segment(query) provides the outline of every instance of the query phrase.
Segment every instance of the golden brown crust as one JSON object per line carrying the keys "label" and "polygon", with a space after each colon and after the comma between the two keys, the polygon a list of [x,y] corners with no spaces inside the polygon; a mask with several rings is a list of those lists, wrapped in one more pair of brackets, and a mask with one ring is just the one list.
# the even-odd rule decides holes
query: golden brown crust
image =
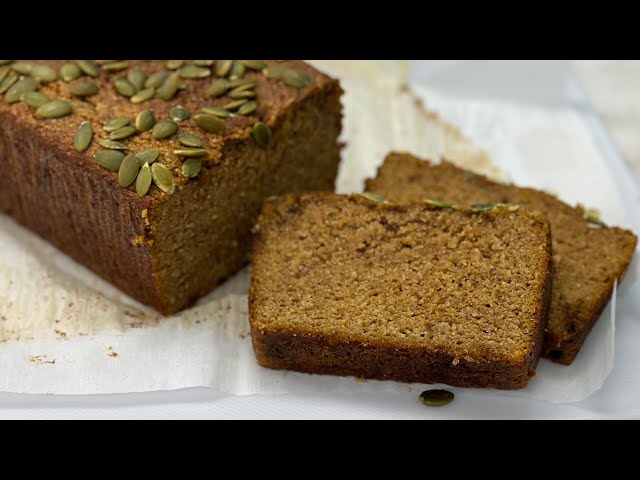
{"label": "golden brown crust", "polygon": [[501,202],[518,204],[530,210],[539,212],[548,219],[552,227],[554,258],[554,278],[549,322],[541,355],[558,363],[569,364],[574,360],[589,332],[599,317],[611,296],[615,279],[621,280],[630,262],[638,240],[632,232],[620,228],[594,225],[585,220],[583,210],[568,205],[551,195],[534,189],[496,183],[480,175],[465,171],[446,161],[436,165],[410,155],[392,153],[387,157],[376,178],[366,181],[366,191],[376,192],[398,202],[418,201],[425,197],[434,198],[462,205],[487,202]]}
{"label": "golden brown crust", "polygon": [[[74,115],[54,120],[38,119],[26,105],[0,103],[0,163],[4,167],[0,179],[0,209],[136,299],[168,315],[188,306],[247,263],[250,231],[264,199],[284,192],[310,189],[333,190],[340,156],[337,140],[341,129],[340,84],[300,61],[286,61],[288,65],[307,71],[313,78],[312,86],[299,90],[250,72],[246,76],[256,78],[259,107],[256,116],[231,118],[225,134],[207,134],[197,129],[192,119],[180,124],[180,134],[192,133],[203,139],[210,153],[198,178],[187,181],[179,173],[180,160],[172,154],[177,145],[176,137],[158,142],[149,131],[130,140],[131,152],[155,147],[161,150],[161,162],[171,168],[177,185],[175,193],[167,196],[153,185],[149,194],[141,199],[132,189],[119,188],[116,174],[99,167],[92,159],[93,153],[101,148],[96,141],[107,136],[101,125],[122,114],[132,118],[143,109],[152,108],[158,120],[167,119],[169,108],[181,104],[196,114],[203,105],[216,106],[229,99],[209,99],[204,93],[212,78],[202,81],[184,80],[185,89],[169,102],[156,99],[137,106],[116,94],[110,84],[118,74],[102,73],[99,79],[83,79],[97,82],[101,87],[100,93],[83,101],[73,99]],[[73,148],[73,137],[82,120],[90,120],[97,137],[88,151],[80,154]],[[259,118],[273,130],[273,144],[267,149],[258,147],[252,137],[252,125]],[[43,87],[41,91],[55,98],[70,99],[66,84],[56,82]],[[148,72],[163,68],[163,64],[132,62],[132,66],[140,66]],[[58,68],[64,61],[46,61]]]}
{"label": "golden brown crust", "polygon": [[[444,383],[459,386],[512,389],[525,387],[536,369],[548,313],[551,285],[551,242],[549,225],[541,216],[501,208],[486,212],[438,210],[429,207],[377,204],[360,197],[317,193],[285,196],[266,204],[258,221],[252,255],[253,266],[249,299],[249,314],[256,357],[261,366],[305,372],[426,383]],[[516,259],[518,248],[527,250]],[[469,289],[456,287],[462,281]]]}

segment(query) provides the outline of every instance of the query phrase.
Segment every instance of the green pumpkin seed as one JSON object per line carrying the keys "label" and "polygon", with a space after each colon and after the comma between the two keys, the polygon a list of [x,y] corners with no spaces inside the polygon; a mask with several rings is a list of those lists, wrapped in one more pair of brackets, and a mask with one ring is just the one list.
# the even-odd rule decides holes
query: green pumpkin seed
{"label": "green pumpkin seed", "polygon": [[239,85],[229,92],[230,95],[241,92],[246,91],[253,90],[254,86],[255,88],[256,82],[254,81],[250,81],[252,82],[247,82],[240,85]]}
{"label": "green pumpkin seed", "polygon": [[[229,93],[229,96],[233,99],[251,99],[256,97],[256,92],[251,90],[242,90],[240,91],[234,90]],[[242,88],[244,87],[240,87],[238,88]]]}
{"label": "green pumpkin seed", "polygon": [[21,96],[21,100],[28,106],[33,108],[37,108],[51,101],[50,97],[46,95],[36,91],[27,92]]}
{"label": "green pumpkin seed", "polygon": [[422,392],[419,397],[420,401],[425,405],[431,407],[440,407],[448,404],[454,399],[454,395],[452,392],[445,390],[434,389]]}
{"label": "green pumpkin seed", "polygon": [[66,101],[59,100],[55,100],[44,104],[39,107],[36,111],[36,115],[43,118],[48,119],[60,118],[71,114],[73,110],[72,104]]}
{"label": "green pumpkin seed", "polygon": [[178,139],[181,144],[188,147],[193,147],[198,148],[203,146],[203,141],[198,137],[194,135],[188,134],[184,135],[180,135]]}
{"label": "green pumpkin seed", "polygon": [[5,93],[10,87],[18,81],[19,77],[14,72],[10,72],[0,83],[0,95]]}
{"label": "green pumpkin seed", "polygon": [[298,89],[302,89],[307,87],[312,83],[312,79],[306,72],[289,68],[285,69],[282,75],[282,81],[286,84],[290,86]]}
{"label": "green pumpkin seed", "polygon": [[180,81],[180,76],[174,73],[169,76],[161,87],[156,92],[157,96],[163,100],[168,101],[172,99],[176,94],[178,90],[178,86]]}
{"label": "green pumpkin seed", "polygon": [[158,159],[160,152],[158,149],[150,148],[136,154],[141,164],[147,163],[152,164]]}
{"label": "green pumpkin seed", "polygon": [[130,124],[130,120],[127,116],[123,116],[114,119],[108,122],[103,126],[104,130],[108,132],[112,132],[124,127]]}
{"label": "green pumpkin seed", "polygon": [[227,110],[234,111],[238,109],[246,103],[249,101],[246,99],[241,99],[239,100],[235,100],[223,106],[224,109]]}
{"label": "green pumpkin seed", "polygon": [[75,82],[77,83],[70,84],[68,90],[71,95],[81,97],[91,96],[96,94],[100,91],[98,85],[92,82]]}
{"label": "green pumpkin seed", "polygon": [[203,107],[201,112],[208,114],[213,115],[219,118],[228,118],[232,116],[232,113],[224,109],[219,108],[215,107]]}
{"label": "green pumpkin seed", "polygon": [[122,77],[116,79],[113,84],[117,92],[126,97],[133,97],[137,92],[137,88],[127,79]]}
{"label": "green pumpkin seed", "polygon": [[241,115],[249,115],[252,113],[254,113],[257,108],[257,102],[253,101],[249,101],[243,105],[238,109],[237,113]]}
{"label": "green pumpkin seed", "polygon": [[118,182],[121,187],[127,187],[131,185],[136,179],[141,168],[138,157],[133,154],[128,154],[123,160],[119,169],[118,176]]}
{"label": "green pumpkin seed", "polygon": [[253,131],[254,139],[258,145],[266,148],[271,144],[272,140],[272,133],[270,129],[267,125],[262,122],[257,122],[254,124]]}
{"label": "green pumpkin seed", "polygon": [[246,69],[244,65],[237,61],[235,61],[230,71],[229,76],[231,80],[235,79],[239,79],[243,77],[246,71]]}
{"label": "green pumpkin seed", "polygon": [[175,187],[174,180],[172,174],[168,168],[162,164],[158,163],[154,163],[151,168],[152,172],[152,177],[154,182],[163,192],[168,193],[173,193]]}
{"label": "green pumpkin seed", "polygon": [[155,72],[149,75],[145,82],[144,87],[147,88],[152,88],[157,89],[163,85],[170,74],[170,72],[165,70]]}
{"label": "green pumpkin seed", "polygon": [[429,199],[424,199],[423,202],[436,207],[441,208],[452,208],[454,207],[450,204],[439,200]]}
{"label": "green pumpkin seed", "polygon": [[138,174],[136,180],[136,192],[139,197],[144,197],[148,192],[150,188],[152,181],[152,176],[151,169],[148,163],[145,162]]}
{"label": "green pumpkin seed", "polygon": [[188,178],[194,178],[198,176],[201,170],[201,166],[202,164],[200,158],[189,158],[183,163],[181,171],[182,175]]}
{"label": "green pumpkin seed", "polygon": [[486,211],[491,209],[495,207],[495,203],[483,203],[481,204],[475,204],[470,206],[471,210],[482,211]]}
{"label": "green pumpkin seed", "polygon": [[232,60],[217,60],[215,65],[216,75],[220,77],[226,77],[232,69],[234,61]]}
{"label": "green pumpkin seed", "polygon": [[137,115],[135,122],[136,129],[140,132],[144,132],[148,131],[152,129],[156,123],[156,119],[155,115],[153,111],[149,109],[144,110]]}
{"label": "green pumpkin seed", "polygon": [[196,125],[201,129],[206,132],[211,133],[218,133],[222,132],[226,130],[226,126],[224,121],[220,119],[215,116],[208,114],[197,114],[194,118]]}
{"label": "green pumpkin seed", "polygon": [[0,83],[3,81],[11,70],[12,69],[8,66],[2,66],[4,67],[0,67]]}
{"label": "green pumpkin seed", "polygon": [[31,78],[23,78],[11,86],[8,90],[5,96],[5,101],[8,103],[15,103],[20,101],[22,95],[28,92],[32,92],[36,90],[38,86],[37,82]]}
{"label": "green pumpkin seed", "polygon": [[174,122],[179,122],[188,120],[191,116],[191,112],[184,107],[180,105],[174,107],[169,110],[169,115]]}
{"label": "green pumpkin seed", "polygon": [[67,63],[61,67],[60,71],[60,75],[65,82],[69,82],[73,80],[77,79],[82,76],[82,72],[79,67],[75,64],[71,63]]}
{"label": "green pumpkin seed", "polygon": [[254,88],[257,84],[257,82],[253,80],[245,78],[241,78],[239,79],[229,80],[228,84],[231,89],[235,89],[241,86],[245,86],[250,89]]}
{"label": "green pumpkin seed", "polygon": [[146,75],[141,69],[137,68],[132,68],[134,69],[129,70],[127,74],[127,80],[135,87],[136,93],[144,88],[146,79]]}
{"label": "green pumpkin seed", "polygon": [[157,123],[153,128],[152,133],[155,139],[163,139],[168,138],[174,135],[178,130],[178,125],[174,121],[170,120],[165,120]]}
{"label": "green pumpkin seed", "polygon": [[104,139],[99,141],[99,144],[103,147],[110,150],[119,150],[123,151],[128,149],[128,145],[122,142],[109,139]]}
{"label": "green pumpkin seed", "polygon": [[209,67],[213,66],[215,62],[215,60],[193,60],[193,64],[198,66],[202,66]]}
{"label": "green pumpkin seed", "polygon": [[208,154],[207,150],[200,148],[182,148],[174,150],[174,154],[181,157],[194,158],[198,158],[206,156]]}
{"label": "green pumpkin seed", "polygon": [[378,203],[386,203],[386,202],[385,198],[381,195],[375,193],[369,192],[359,193],[358,195],[365,198],[365,199]]}
{"label": "green pumpkin seed", "polygon": [[32,70],[35,65],[36,64],[31,63],[19,62],[11,65],[12,69],[19,74],[28,76],[31,75]]}
{"label": "green pumpkin seed", "polygon": [[177,70],[181,68],[184,64],[184,60],[168,60],[166,64],[166,68],[170,70]]}
{"label": "green pumpkin seed", "polygon": [[287,68],[281,65],[273,65],[269,66],[263,70],[263,74],[269,79],[274,80],[280,80],[282,79]]}
{"label": "green pumpkin seed", "polygon": [[37,64],[32,67],[30,76],[35,80],[39,82],[44,84],[52,82],[57,80],[58,76],[56,71],[50,65]]}
{"label": "green pumpkin seed", "polygon": [[94,154],[94,161],[99,165],[109,170],[114,172],[119,171],[121,165],[125,157],[125,155],[121,152],[113,150],[100,150]]}
{"label": "green pumpkin seed", "polygon": [[156,90],[152,87],[148,87],[138,92],[134,95],[130,97],[130,101],[135,104],[143,103],[153,98]]}
{"label": "green pumpkin seed", "polygon": [[86,122],[82,122],[77,132],[74,137],[74,146],[78,152],[82,152],[86,151],[89,147],[92,141],[94,133],[92,127],[90,123],[85,121]]}
{"label": "green pumpkin seed", "polygon": [[247,68],[260,71],[267,67],[267,63],[261,60],[239,60],[239,62]]}
{"label": "green pumpkin seed", "polygon": [[179,69],[178,73],[182,79],[200,79],[208,77],[211,75],[211,71],[209,68],[192,65],[185,65]]}
{"label": "green pumpkin seed", "polygon": [[229,82],[225,79],[221,78],[213,81],[207,90],[207,95],[214,97],[218,97],[226,94],[230,87]]}
{"label": "green pumpkin seed", "polygon": [[92,77],[98,77],[100,73],[100,69],[90,60],[77,60],[76,63],[77,65],[83,73]]}
{"label": "green pumpkin seed", "polygon": [[137,133],[137,129],[132,126],[125,126],[110,133],[109,139],[114,140],[123,140],[130,137],[136,133]]}
{"label": "green pumpkin seed", "polygon": [[129,63],[126,61],[114,61],[105,64],[102,66],[102,70],[113,71],[121,71],[126,69],[129,67]]}

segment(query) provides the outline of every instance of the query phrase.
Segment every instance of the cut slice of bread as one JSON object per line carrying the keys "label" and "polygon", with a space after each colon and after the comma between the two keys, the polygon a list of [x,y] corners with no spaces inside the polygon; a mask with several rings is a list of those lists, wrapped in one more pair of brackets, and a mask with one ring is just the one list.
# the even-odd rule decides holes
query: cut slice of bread
{"label": "cut slice of bread", "polygon": [[608,227],[593,221],[581,207],[573,208],[547,193],[532,189],[496,183],[480,175],[461,169],[446,161],[436,165],[407,154],[390,154],[380,168],[376,178],[367,181],[365,190],[380,194],[396,202],[403,203],[418,202],[427,197],[463,206],[487,202],[512,203],[543,214],[552,225],[555,270],[549,323],[546,331],[543,356],[564,364],[571,364],[611,296],[615,279],[622,278],[630,262],[637,243],[637,237],[630,231],[615,227]]}
{"label": "cut slice of bread", "polygon": [[427,383],[445,383],[456,386],[514,389],[525,387],[536,369],[550,300],[551,262],[550,227],[544,217],[507,205],[480,211],[439,208],[426,204],[399,206],[376,202],[361,196],[343,196],[327,193],[313,193],[300,196],[291,194],[266,204],[255,229],[249,311],[254,348],[260,366],[312,373]]}

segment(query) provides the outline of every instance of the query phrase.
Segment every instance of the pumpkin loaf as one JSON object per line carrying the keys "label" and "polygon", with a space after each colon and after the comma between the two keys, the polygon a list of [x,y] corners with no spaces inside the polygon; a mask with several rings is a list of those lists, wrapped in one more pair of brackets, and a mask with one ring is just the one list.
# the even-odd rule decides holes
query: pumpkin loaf
{"label": "pumpkin loaf", "polygon": [[341,108],[339,83],[301,61],[222,60],[166,61],[0,61],[0,190],[0,212],[4,212],[134,298],[167,315],[187,307],[247,263],[251,231],[264,200],[272,195],[305,190],[333,190],[340,157]]}
{"label": "pumpkin loaf", "polygon": [[525,387],[533,375],[538,361],[549,305],[551,281],[551,248],[550,227],[543,217],[512,206],[500,206],[483,211],[443,209],[425,204],[402,206],[379,203],[360,196],[341,196],[329,193],[309,193],[301,196],[290,194],[265,204],[256,226],[249,303],[249,312],[254,349],[260,365],[269,368],[407,382],[442,383],[457,386],[514,389]]}
{"label": "pumpkin loaf", "polygon": [[480,175],[461,169],[446,161],[436,165],[407,154],[390,154],[379,170],[376,178],[367,181],[365,190],[380,194],[395,202],[407,203],[429,198],[461,205],[469,205],[487,202],[513,203],[540,213],[548,219],[552,227],[554,268],[553,290],[549,321],[546,332],[542,355],[558,363],[571,364],[611,296],[615,279],[621,280],[630,262],[637,243],[637,237],[630,231],[615,227],[607,227],[582,207],[572,207],[551,195],[534,189],[496,183]]}

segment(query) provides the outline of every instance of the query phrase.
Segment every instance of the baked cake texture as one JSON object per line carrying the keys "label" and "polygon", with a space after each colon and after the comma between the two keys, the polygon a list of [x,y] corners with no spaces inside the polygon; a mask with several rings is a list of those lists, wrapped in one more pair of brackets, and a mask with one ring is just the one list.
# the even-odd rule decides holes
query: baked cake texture
{"label": "baked cake texture", "polygon": [[622,278],[630,262],[637,243],[637,237],[630,231],[605,225],[590,212],[579,206],[573,208],[552,195],[534,189],[496,183],[480,175],[461,169],[446,161],[436,164],[405,154],[392,153],[387,157],[376,178],[366,181],[366,190],[380,194],[395,202],[403,203],[418,202],[427,197],[463,206],[489,202],[513,203],[541,214],[552,224],[554,275],[550,317],[546,332],[542,356],[563,364],[572,363],[592,328],[612,295],[614,281]]}
{"label": "baked cake texture", "polygon": [[291,191],[333,190],[340,157],[339,137],[342,120],[339,83],[301,61],[222,60],[166,61],[0,61],[0,153],[0,209],[131,296],[167,315],[185,308],[247,263],[251,231],[265,198]]}
{"label": "baked cake texture", "polygon": [[543,217],[509,205],[473,210],[457,210],[426,204],[402,206],[376,202],[362,196],[341,196],[329,193],[310,193],[301,195],[290,194],[266,203],[256,226],[249,303],[249,313],[254,348],[259,365],[270,368],[408,382],[441,383],[457,386],[514,389],[525,387],[536,370],[547,316],[551,284],[551,242],[549,225]]}

